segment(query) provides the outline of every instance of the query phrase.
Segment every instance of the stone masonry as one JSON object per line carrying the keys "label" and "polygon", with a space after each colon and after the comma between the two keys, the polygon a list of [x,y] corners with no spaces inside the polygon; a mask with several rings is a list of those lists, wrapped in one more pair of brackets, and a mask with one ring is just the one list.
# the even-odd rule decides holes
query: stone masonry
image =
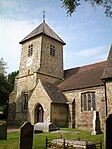
{"label": "stone masonry", "polygon": [[[112,113],[112,46],[107,61],[106,61],[88,65],[86,66],[78,67],[66,70],[63,70],[63,46],[66,44],[45,22],[43,22],[19,43],[22,44],[20,61],[19,72],[15,79],[15,85],[14,89],[10,95],[9,101],[8,124],[13,125],[21,125],[26,121],[30,121],[33,125],[38,122],[43,123],[51,123],[60,127],[66,127],[75,128],[86,129],[93,130],[93,121],[94,111],[97,111],[99,115],[99,121],[101,129],[103,130],[104,121],[107,113],[105,112]],[[83,94],[87,94],[85,99]],[[84,104],[86,99],[87,104],[88,105]],[[89,97],[89,93],[91,93],[91,97]],[[85,105],[85,110],[83,109]]]}
{"label": "stone masonry", "polygon": [[[104,86],[100,87],[98,87],[82,89],[81,90],[67,91],[63,93],[66,95],[66,96],[69,102],[70,103],[74,103],[75,105],[75,107],[73,110],[72,107],[74,105],[70,104],[69,105],[69,110],[71,114],[70,113],[69,120],[69,127],[72,127],[71,124],[72,121],[75,121],[75,127],[78,128],[83,129],[87,129],[92,130],[93,123],[92,125],[93,117],[93,111],[81,111],[81,93],[85,92],[94,91],[96,92],[96,111],[99,111],[100,119],[100,121],[102,129],[103,129],[104,121],[106,115],[105,110],[106,106],[105,108],[105,101],[104,90]],[[72,114],[73,112],[75,116],[74,117],[76,119],[72,120],[72,118],[73,118]],[[75,103],[74,102],[75,99]]]}

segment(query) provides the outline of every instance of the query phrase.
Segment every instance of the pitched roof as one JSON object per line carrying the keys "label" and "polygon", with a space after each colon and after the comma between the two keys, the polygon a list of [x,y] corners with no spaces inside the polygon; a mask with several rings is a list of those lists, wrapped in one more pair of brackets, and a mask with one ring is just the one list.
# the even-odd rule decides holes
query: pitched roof
{"label": "pitched roof", "polygon": [[107,64],[104,70],[101,78],[104,79],[108,79],[112,78],[112,46],[111,46],[109,54],[107,61]]}
{"label": "pitched roof", "polygon": [[107,62],[105,61],[103,62],[101,62],[97,63],[84,66],[71,69],[65,70],[64,73],[65,76],[63,77],[66,79],[57,86],[63,91],[72,90],[81,89],[85,88],[90,87],[100,86],[104,84],[103,83],[101,79],[102,74],[104,69]]}
{"label": "pitched roof", "polygon": [[64,45],[65,45],[65,43],[52,29],[44,22],[42,23],[29,34],[21,41],[20,40],[20,44],[21,44],[26,41],[32,38],[41,34],[44,34],[58,41]]}
{"label": "pitched roof", "polygon": [[44,88],[50,97],[52,102],[55,103],[62,103],[67,104],[67,99],[66,98],[60,89],[54,84],[47,82],[45,82],[41,81],[43,85]]}

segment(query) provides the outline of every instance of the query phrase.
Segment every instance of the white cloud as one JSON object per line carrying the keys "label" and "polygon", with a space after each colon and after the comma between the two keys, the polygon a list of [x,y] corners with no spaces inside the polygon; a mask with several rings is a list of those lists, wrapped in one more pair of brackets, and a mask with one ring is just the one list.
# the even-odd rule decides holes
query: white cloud
{"label": "white cloud", "polygon": [[65,50],[64,57],[65,68],[67,69],[68,68],[79,66],[85,65],[88,64],[97,62],[106,60],[107,58],[108,52],[110,47],[106,45],[104,46],[99,46],[94,48],[90,48],[77,51],[72,49],[73,50],[67,51],[69,50]]}
{"label": "white cloud", "polygon": [[99,56],[101,54],[103,54],[104,50],[107,49],[107,46],[98,46],[100,47],[91,48],[82,50],[77,53],[77,56],[82,56],[86,58],[89,57],[94,56],[92,57]]}
{"label": "white cloud", "polygon": [[[85,58],[91,57],[95,57],[101,55],[99,56],[104,55],[104,51],[106,54],[108,49],[109,49],[108,46],[97,46],[99,47],[85,49],[78,51],[72,50],[74,51],[66,51],[66,55],[70,57],[78,57],[79,56]],[[106,53],[105,51],[106,49]]]}
{"label": "white cloud", "polygon": [[21,20],[22,21],[18,20],[20,21],[14,20],[5,20],[5,19],[0,21],[0,42],[1,40],[0,49],[0,58],[3,57],[5,62],[9,63],[8,64],[8,68],[9,66],[8,72],[9,72],[13,71],[18,70],[19,64],[19,59],[21,50],[21,46],[19,45],[19,41],[20,41],[30,32],[31,32],[34,27],[33,25],[28,23],[28,22]]}

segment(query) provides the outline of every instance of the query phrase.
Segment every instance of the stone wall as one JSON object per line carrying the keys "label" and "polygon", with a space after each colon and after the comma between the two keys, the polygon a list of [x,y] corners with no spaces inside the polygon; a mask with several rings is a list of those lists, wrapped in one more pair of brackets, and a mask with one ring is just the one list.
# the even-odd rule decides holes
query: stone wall
{"label": "stone wall", "polygon": [[9,98],[8,112],[8,122],[7,120],[8,125],[15,125],[16,124],[15,120],[16,112],[16,103],[17,89],[17,84],[18,82],[17,81],[19,80],[15,79],[14,88],[14,90],[10,93]]}
{"label": "stone wall", "polygon": [[112,81],[110,80],[111,81],[107,81],[106,83],[106,87],[107,101],[107,110],[108,114],[112,114]]}
{"label": "stone wall", "polygon": [[[41,67],[40,71],[49,75],[59,78],[63,78],[63,45],[55,40],[44,35],[43,38],[42,54],[41,61]],[[54,57],[50,55],[50,45],[53,45],[55,48],[55,55]]]}
{"label": "stone wall", "polygon": [[[43,78],[44,80],[44,73],[46,78],[46,76],[51,76],[49,77],[49,81],[54,79],[55,80],[51,82],[57,82],[57,80],[59,80],[63,78],[63,45],[55,40],[51,38],[44,35],[31,39],[33,40],[26,41],[28,42],[23,43],[21,51],[20,65],[19,70],[19,78],[20,78],[34,74],[34,72],[39,72],[39,79],[41,76],[41,80]],[[28,46],[32,44],[33,46],[33,52],[32,56],[28,57]],[[50,55],[50,45],[53,45],[55,48],[55,55],[54,57]],[[29,66],[28,62],[29,58],[31,62],[30,62],[31,64]],[[42,76],[40,75],[43,74]]]}
{"label": "stone wall", "polygon": [[[96,87],[83,89],[71,91],[68,91],[64,92],[64,93],[67,98],[69,102],[69,127],[72,127],[72,124],[70,123],[73,123],[73,118],[74,116],[75,126],[77,128],[92,130],[93,122],[92,123],[93,119],[93,111],[82,111],[81,108],[81,93],[94,91],[95,92],[96,100],[96,111],[99,111],[99,115],[100,119],[101,127],[103,130],[104,121],[106,113],[105,114],[106,109],[105,104],[105,95],[104,86],[99,86],[101,87]],[[73,102],[74,102],[75,106],[74,112],[71,106]],[[73,113],[75,114],[73,116],[72,112]],[[75,100],[75,103],[74,101]]]}
{"label": "stone wall", "polygon": [[68,127],[68,105],[67,104],[63,104],[59,103],[60,104],[56,103],[58,104],[54,103],[52,103],[51,110],[51,119],[52,123],[56,125],[56,126],[63,127]]}
{"label": "stone wall", "polygon": [[[22,45],[21,52],[20,65],[19,70],[19,74],[17,78],[17,93],[16,91],[15,95],[10,95],[10,110],[12,106],[11,101],[14,98],[13,106],[15,106],[14,110],[15,110],[14,115],[11,111],[10,113],[12,113],[11,117],[15,117],[15,120],[22,124],[22,123],[28,119],[31,119],[32,123],[34,123],[34,115],[30,114],[30,111],[32,111],[32,105],[34,109],[34,106],[38,103],[44,104],[42,106],[48,101],[44,94],[44,92],[41,98],[40,96],[41,92],[40,89],[34,90],[37,88],[38,81],[39,79],[45,81],[51,82],[54,83],[60,81],[63,77],[63,45],[55,40],[51,38],[44,35],[40,35],[40,36],[34,38],[23,43]],[[27,111],[23,111],[22,107],[23,103],[22,98],[22,94],[23,92],[28,93],[29,99],[28,104],[29,108]],[[50,54],[50,45],[56,46],[55,47],[55,57],[52,57]],[[28,46],[32,44],[33,46],[33,54],[30,56],[28,56]],[[46,121],[50,121],[50,110],[50,106],[48,106],[49,110],[48,115],[44,117],[45,122]],[[30,101],[30,95],[31,97],[31,99],[32,103]],[[32,93],[30,92],[34,92],[33,93],[32,97],[31,95]],[[29,65],[29,61],[30,59],[30,63]],[[37,99],[37,97],[39,98],[41,99]],[[49,120],[45,120],[48,118]]]}
{"label": "stone wall", "polygon": [[18,93],[14,90],[10,95],[9,97],[9,101],[8,112],[8,125],[14,125],[15,123],[16,109],[16,99],[15,101],[16,97],[16,93]]}
{"label": "stone wall", "polygon": [[[28,71],[30,71],[29,74],[33,74],[32,73],[37,71],[40,67],[41,53],[42,37],[43,36],[38,36],[38,39],[37,37],[32,39],[28,41],[23,43],[22,45],[21,54],[20,62],[19,73],[19,77],[22,77],[28,75]],[[33,45],[33,52],[32,56],[28,57],[28,49],[29,45],[33,44],[31,45]],[[29,65],[28,63],[28,59],[30,58],[32,59]]]}
{"label": "stone wall", "polygon": [[67,104],[63,104],[53,103],[48,94],[45,90],[41,82],[42,81],[39,81],[34,91],[33,92],[28,104],[29,114],[29,119],[27,120],[31,121],[32,124],[35,124],[36,123],[36,119],[35,119],[37,115],[36,110],[36,108],[40,103],[43,108],[43,122],[46,123],[53,122],[51,123],[58,125],[56,126],[67,127],[68,125],[68,109]]}
{"label": "stone wall", "polygon": [[34,88],[36,85],[36,76],[37,75],[33,74],[25,77],[18,78],[17,95],[16,93],[16,113],[15,120],[19,122],[17,123],[23,124],[26,120],[27,122],[28,115],[28,111],[23,111],[23,99],[22,94],[25,93],[23,92],[28,93],[28,98],[30,95],[30,93],[33,88],[34,90]]}

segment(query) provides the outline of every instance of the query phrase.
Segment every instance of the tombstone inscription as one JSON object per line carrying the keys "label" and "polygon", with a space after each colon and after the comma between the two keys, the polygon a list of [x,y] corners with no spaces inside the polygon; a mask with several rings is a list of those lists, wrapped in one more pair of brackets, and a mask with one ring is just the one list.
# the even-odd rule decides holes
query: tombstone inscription
{"label": "tombstone inscription", "polygon": [[21,126],[20,131],[20,149],[32,149],[33,141],[33,131],[34,127],[33,124],[32,126],[30,122],[26,122]]}

